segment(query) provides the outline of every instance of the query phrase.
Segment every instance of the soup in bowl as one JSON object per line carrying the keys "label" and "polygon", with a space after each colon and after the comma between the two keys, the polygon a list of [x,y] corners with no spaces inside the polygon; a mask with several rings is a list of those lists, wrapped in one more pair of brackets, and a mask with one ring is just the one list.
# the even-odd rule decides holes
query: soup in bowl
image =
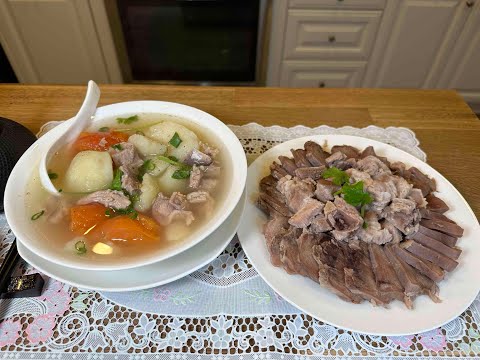
{"label": "soup in bowl", "polygon": [[66,124],[59,125],[41,138],[27,151],[14,168],[7,184],[5,199],[5,210],[8,222],[18,239],[31,250],[50,261],[67,266],[86,269],[113,270],[130,268],[145,265],[171,257],[193,246],[206,237],[224,221],[237,205],[245,185],[247,169],[245,154],[239,141],[227,126],[212,116],[200,110],[180,104],[152,101],[140,101],[115,104],[98,108],[92,125],[75,140],[56,153],[48,164],[49,176],[61,196],[50,195],[41,185],[38,172],[39,158],[65,129]]}

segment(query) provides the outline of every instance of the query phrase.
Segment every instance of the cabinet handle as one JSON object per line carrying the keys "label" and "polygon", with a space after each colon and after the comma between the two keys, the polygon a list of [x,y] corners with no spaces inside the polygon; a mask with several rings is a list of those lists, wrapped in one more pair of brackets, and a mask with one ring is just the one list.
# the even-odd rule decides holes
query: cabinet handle
{"label": "cabinet handle", "polygon": [[336,37],[334,35],[330,35],[328,38],[328,40],[330,43],[334,43],[336,41]]}
{"label": "cabinet handle", "polygon": [[325,83],[323,82],[319,82],[318,87],[320,88],[324,88],[325,87]]}
{"label": "cabinet handle", "polygon": [[474,1],[467,1],[466,4],[466,6],[470,8],[474,5]]}

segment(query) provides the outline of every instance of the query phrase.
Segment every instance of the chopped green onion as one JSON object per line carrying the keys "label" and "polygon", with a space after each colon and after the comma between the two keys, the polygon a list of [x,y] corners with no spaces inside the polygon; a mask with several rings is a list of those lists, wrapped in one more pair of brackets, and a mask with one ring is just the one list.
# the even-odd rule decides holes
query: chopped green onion
{"label": "chopped green onion", "polygon": [[60,194],[63,190],[64,189],[58,189],[58,191]]}
{"label": "chopped green onion", "polygon": [[188,169],[179,169],[174,172],[171,177],[174,179],[185,179],[190,177],[190,170]]}
{"label": "chopped green onion", "polygon": [[168,159],[175,161],[175,162],[179,162],[178,158],[177,158],[174,156],[171,155],[167,157],[170,158]]}
{"label": "chopped green onion", "polygon": [[87,252],[86,245],[84,241],[77,241],[75,244],[75,250],[76,250],[78,254],[85,254]]}
{"label": "chopped green onion", "polygon": [[136,211],[132,211],[130,217],[131,218],[135,220],[135,218],[136,220],[138,216],[138,212]]}
{"label": "chopped green onion", "polygon": [[123,173],[120,169],[116,169],[114,175],[114,176],[110,189],[115,190],[122,191],[122,183],[121,178],[122,180]]}
{"label": "chopped green onion", "polygon": [[57,179],[58,178],[58,174],[52,172],[51,174],[49,171],[48,175],[51,180]]}
{"label": "chopped green onion", "polygon": [[150,160],[152,159],[147,159],[149,160],[145,160],[143,164],[140,166],[139,171],[138,177],[137,177],[139,181],[142,181],[145,174],[146,173],[155,169],[155,164]]}
{"label": "chopped green onion", "polygon": [[126,118],[118,118],[116,119],[119,124],[125,124],[127,125],[139,120],[138,117],[138,115],[134,115]]}
{"label": "chopped green onion", "polygon": [[169,145],[170,143],[173,147],[178,148],[178,147],[182,141],[182,140],[177,132],[175,132],[171,139],[170,138]]}
{"label": "chopped green onion", "polygon": [[35,213],[37,214],[32,215],[31,220],[36,220],[40,218],[45,212],[45,210],[40,210],[42,211]]}
{"label": "chopped green onion", "polygon": [[107,209],[105,212],[105,216],[109,217],[113,217],[114,216],[114,212],[113,214],[111,209]]}
{"label": "chopped green onion", "polygon": [[102,132],[107,132],[111,129],[108,127],[102,127],[97,131]]}
{"label": "chopped green onion", "polygon": [[122,146],[118,143],[119,144],[115,144],[111,146],[113,148],[117,150],[123,150]]}
{"label": "chopped green onion", "polygon": [[366,229],[368,228],[368,224],[365,220],[362,225],[363,228]]}

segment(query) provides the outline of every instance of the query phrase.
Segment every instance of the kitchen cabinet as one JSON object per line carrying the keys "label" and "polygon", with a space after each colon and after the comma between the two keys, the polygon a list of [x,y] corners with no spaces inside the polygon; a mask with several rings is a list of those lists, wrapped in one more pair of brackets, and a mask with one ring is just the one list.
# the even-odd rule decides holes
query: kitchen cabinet
{"label": "kitchen cabinet", "polygon": [[340,1],[324,0],[280,0],[274,2],[267,82],[270,86],[305,87],[373,87],[396,88],[457,88],[471,106],[480,108],[480,0],[349,0]]}

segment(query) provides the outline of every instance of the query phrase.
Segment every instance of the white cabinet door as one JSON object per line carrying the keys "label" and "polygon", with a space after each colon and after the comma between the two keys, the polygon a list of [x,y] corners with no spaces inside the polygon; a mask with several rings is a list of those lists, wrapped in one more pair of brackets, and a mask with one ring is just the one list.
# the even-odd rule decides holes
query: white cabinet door
{"label": "white cabinet door", "polygon": [[385,5],[386,0],[289,0],[289,7],[292,8],[310,8],[308,9],[318,8],[327,9],[325,8],[336,9],[383,9]]}
{"label": "white cabinet door", "polygon": [[283,61],[280,77],[280,86],[287,87],[327,87],[331,88],[352,87],[358,87],[363,77],[366,65],[366,62],[332,61],[318,61],[314,62],[306,61]]}
{"label": "white cabinet door", "polygon": [[397,9],[391,13],[393,23],[385,47],[382,51],[383,59],[380,60],[380,67],[375,69],[373,87],[397,87],[420,88],[435,87],[439,77],[443,70],[449,55],[471,9],[466,5],[466,1],[454,0],[403,0],[395,2]]}
{"label": "white cabinet door", "polygon": [[382,12],[373,10],[369,11],[341,10],[292,10],[288,11],[285,37],[284,54],[284,59],[288,60],[295,59],[308,60],[334,59],[345,60],[367,60],[370,53],[381,17]]}

